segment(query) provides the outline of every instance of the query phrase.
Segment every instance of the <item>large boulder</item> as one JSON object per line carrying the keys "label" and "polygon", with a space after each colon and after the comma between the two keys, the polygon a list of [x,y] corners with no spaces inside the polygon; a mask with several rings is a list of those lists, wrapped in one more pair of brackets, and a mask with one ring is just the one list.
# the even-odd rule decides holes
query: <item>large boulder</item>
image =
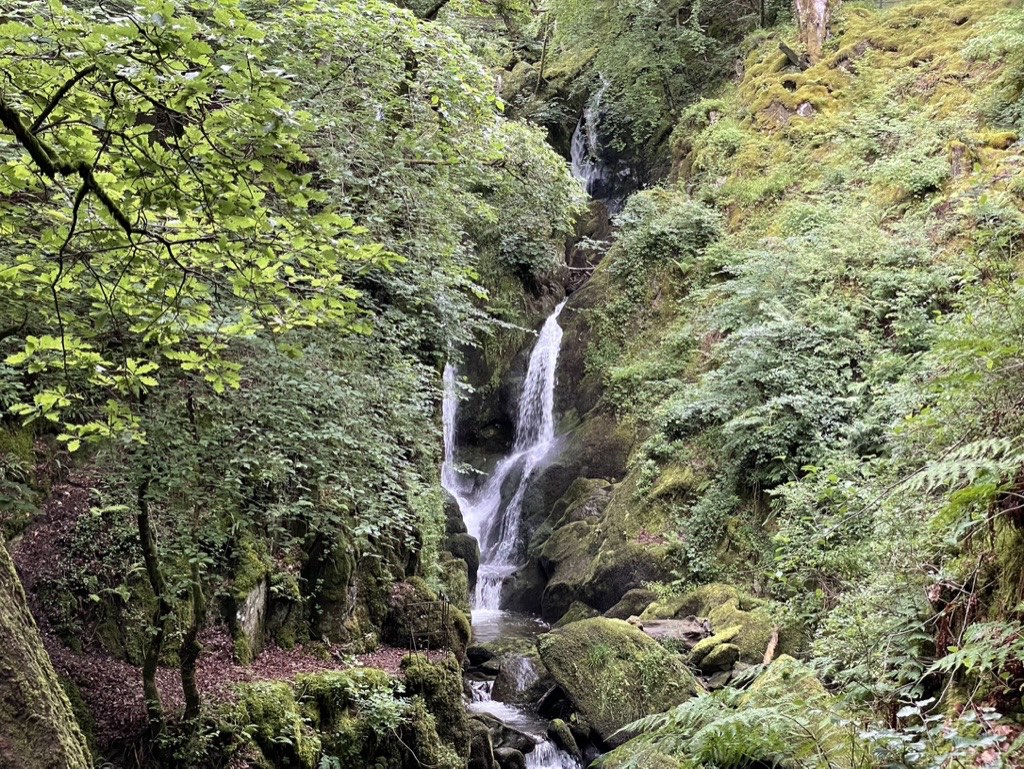
{"label": "large boulder", "polygon": [[752,664],[762,662],[775,634],[779,633],[776,652],[785,653],[796,650],[800,641],[799,633],[777,624],[766,603],[726,584],[709,584],[675,597],[652,603],[641,616],[642,621],[669,619],[681,619],[691,616],[708,619],[714,635],[702,641],[693,649],[694,661],[699,661],[720,644],[731,644],[738,648],[739,661]]}
{"label": "large boulder", "polygon": [[657,597],[654,592],[646,588],[635,588],[626,592],[618,602],[603,614],[608,618],[625,620],[633,616],[638,616],[644,612],[649,605],[655,601]]}
{"label": "large boulder", "polygon": [[636,719],[666,710],[697,694],[701,687],[687,667],[682,656],[671,652],[627,622],[603,618],[594,618],[576,622],[541,636],[537,641],[542,660],[581,718],[587,722],[596,738],[606,745],[620,744],[630,737],[619,730]]}
{"label": "large boulder", "polygon": [[90,769],[93,765],[86,741],[74,717],[70,703],[58,680],[35,623],[29,611],[25,595],[6,548],[0,543],[0,670],[0,766],[22,769]]}
{"label": "large boulder", "polygon": [[529,654],[507,654],[501,657],[499,671],[496,676],[492,693],[494,699],[501,702],[525,704],[536,702],[550,687],[551,682],[546,669],[537,656],[535,650]]}
{"label": "large boulder", "polygon": [[413,577],[392,586],[387,603],[387,615],[382,627],[382,639],[391,645],[412,649],[446,649],[452,651],[460,660],[464,658],[472,630],[467,616],[455,606],[450,606],[446,616],[437,596],[421,577]]}

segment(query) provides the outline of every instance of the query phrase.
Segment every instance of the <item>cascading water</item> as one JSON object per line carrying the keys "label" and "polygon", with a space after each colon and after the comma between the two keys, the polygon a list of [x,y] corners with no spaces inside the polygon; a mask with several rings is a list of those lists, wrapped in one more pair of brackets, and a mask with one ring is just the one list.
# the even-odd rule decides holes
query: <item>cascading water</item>
{"label": "cascading water", "polygon": [[[532,352],[519,404],[514,445],[510,454],[498,462],[493,473],[477,493],[468,492],[455,466],[455,422],[457,414],[457,397],[454,368],[446,369],[446,387],[449,394],[446,398],[444,413],[446,449],[441,483],[458,501],[470,534],[477,538],[481,548],[481,559],[473,605],[474,610],[493,611],[500,608],[501,591],[505,581],[522,565],[523,545],[520,529],[522,521],[522,504],[531,477],[556,444],[553,410],[556,366],[563,333],[557,319],[565,305],[563,300],[544,324]],[[507,502],[503,502],[503,489],[512,477],[517,485]]]}
{"label": "cascading water", "polygon": [[[558,319],[564,305],[564,300],[543,325],[531,354],[518,409],[515,439],[511,453],[498,462],[492,474],[478,491],[473,491],[458,469],[456,431],[459,402],[457,372],[452,365],[447,366],[444,373],[445,393],[443,413],[445,455],[442,470],[442,485],[457,501],[469,531],[481,544],[481,560],[473,606],[474,636],[481,642],[481,623],[504,613],[499,610],[503,583],[522,565],[523,547],[521,532],[523,498],[533,475],[556,446],[554,419],[554,393],[556,369],[563,334]],[[546,722],[527,709],[496,701],[492,698],[493,681],[469,681],[471,696],[469,711],[488,713],[533,738],[536,747],[525,755],[527,769],[581,769],[581,764],[545,736]],[[530,685],[532,670],[513,670],[516,687],[520,689]],[[503,503],[503,488],[514,481],[516,487]],[[497,626],[508,629],[515,623],[504,618]],[[520,618],[520,626],[531,622]]]}
{"label": "cascading water", "polygon": [[602,76],[601,85],[588,102],[573,134],[571,146],[571,165],[573,176],[582,183],[588,195],[594,195],[598,188],[608,180],[609,169],[600,159],[600,149],[598,124],[604,96],[610,84],[608,80]]}

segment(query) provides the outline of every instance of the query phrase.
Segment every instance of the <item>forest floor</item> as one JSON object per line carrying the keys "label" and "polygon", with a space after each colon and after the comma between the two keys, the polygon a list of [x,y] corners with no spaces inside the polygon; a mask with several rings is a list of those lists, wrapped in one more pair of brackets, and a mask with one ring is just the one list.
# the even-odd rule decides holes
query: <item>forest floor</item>
{"label": "forest floor", "polygon": [[[127,740],[142,733],[146,726],[141,669],[104,651],[95,639],[81,638],[81,650],[71,649],[51,626],[50,607],[44,607],[34,588],[44,580],[58,578],[67,571],[66,557],[80,517],[91,513],[90,479],[80,475],[69,482],[55,486],[40,518],[13,544],[12,553],[47,650],[58,673],[75,683],[92,718],[92,733],[100,747]],[[203,648],[196,674],[199,690],[207,702],[227,703],[233,699],[237,684],[276,680],[291,680],[302,674],[347,669],[358,666],[382,669],[393,675],[400,675],[400,663],[409,650],[384,645],[372,653],[355,656],[318,644],[307,647],[298,645],[288,650],[268,645],[250,665],[238,665],[233,656],[233,642],[225,627],[210,627],[200,635]],[[180,713],[185,704],[179,669],[164,666],[156,674],[163,704],[168,714]],[[76,564],[76,568],[88,568],[89,564]],[[440,651],[428,655],[440,659]]]}

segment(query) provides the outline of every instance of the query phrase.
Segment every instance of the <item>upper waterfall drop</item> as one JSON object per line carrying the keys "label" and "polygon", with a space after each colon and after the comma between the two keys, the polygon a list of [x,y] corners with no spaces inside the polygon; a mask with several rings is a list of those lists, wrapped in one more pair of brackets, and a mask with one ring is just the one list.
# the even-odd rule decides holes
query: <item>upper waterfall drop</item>
{"label": "upper waterfall drop", "polygon": [[588,196],[594,196],[609,178],[609,168],[600,160],[599,122],[603,99],[611,82],[601,75],[601,85],[588,102],[574,132],[571,143],[571,168],[573,176],[581,182]]}
{"label": "upper waterfall drop", "polygon": [[[445,373],[444,429],[445,461],[442,470],[442,485],[458,502],[470,534],[478,540],[481,550],[481,559],[473,605],[474,610],[496,610],[500,608],[502,586],[522,563],[524,553],[521,532],[523,499],[532,476],[555,446],[554,397],[557,364],[563,333],[558,319],[565,304],[563,300],[545,322],[531,354],[521,396],[519,400],[514,442],[511,452],[499,461],[487,481],[476,491],[469,491],[454,462],[457,452],[455,428],[458,404],[456,373],[453,367],[447,367]],[[516,486],[509,497],[505,484],[513,482]]]}

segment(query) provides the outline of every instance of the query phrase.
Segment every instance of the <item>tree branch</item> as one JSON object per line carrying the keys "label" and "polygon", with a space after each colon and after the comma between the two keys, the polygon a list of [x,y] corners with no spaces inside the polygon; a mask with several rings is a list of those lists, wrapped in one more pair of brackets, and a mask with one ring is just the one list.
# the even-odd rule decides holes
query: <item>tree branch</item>
{"label": "tree branch", "polygon": [[422,20],[429,21],[434,21],[440,12],[451,0],[438,0],[427,12],[420,17]]}
{"label": "tree branch", "polygon": [[33,134],[37,133],[46,119],[56,107],[66,94],[81,80],[91,74],[97,71],[96,65],[89,65],[78,72],[62,86],[53,96],[32,125],[29,130]]}
{"label": "tree branch", "polygon": [[9,130],[28,152],[33,161],[51,180],[56,180],[58,176],[78,175],[82,180],[84,187],[98,198],[116,222],[126,234],[131,235],[136,231],[125,214],[95,179],[92,166],[86,162],[71,163],[60,159],[56,152],[40,139],[24,125],[19,114],[0,97],[0,122]]}

